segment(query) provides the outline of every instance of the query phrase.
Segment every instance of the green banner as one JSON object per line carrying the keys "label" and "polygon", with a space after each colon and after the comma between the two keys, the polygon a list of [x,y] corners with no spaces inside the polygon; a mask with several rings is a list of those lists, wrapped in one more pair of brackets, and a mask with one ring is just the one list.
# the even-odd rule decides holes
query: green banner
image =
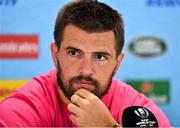
{"label": "green banner", "polygon": [[170,101],[170,82],[167,80],[132,80],[128,79],[130,80],[126,80],[127,83],[137,90],[145,95],[156,103],[159,104],[168,104]]}

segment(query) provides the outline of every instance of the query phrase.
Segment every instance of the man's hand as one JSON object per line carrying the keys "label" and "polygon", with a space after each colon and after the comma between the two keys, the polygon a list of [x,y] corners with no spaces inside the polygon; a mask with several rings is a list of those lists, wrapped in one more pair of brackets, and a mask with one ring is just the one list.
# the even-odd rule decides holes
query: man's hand
{"label": "man's hand", "polygon": [[116,121],[113,117],[110,112],[102,101],[96,96],[92,93],[87,90],[83,89],[79,89],[71,98],[71,103],[68,104],[68,110],[73,113],[70,115],[70,119],[76,126],[80,126],[93,127],[93,126],[100,127],[112,127],[116,122]]}

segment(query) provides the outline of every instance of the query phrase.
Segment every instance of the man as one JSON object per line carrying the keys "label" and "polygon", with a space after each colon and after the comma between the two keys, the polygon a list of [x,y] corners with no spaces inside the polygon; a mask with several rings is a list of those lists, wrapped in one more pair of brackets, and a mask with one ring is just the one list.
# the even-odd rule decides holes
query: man
{"label": "man", "polygon": [[67,127],[119,127],[123,125],[123,113],[128,107],[135,106],[142,106],[147,109],[136,109],[141,113],[137,115],[143,118],[150,116],[148,112],[150,110],[157,120],[157,122],[145,119],[147,124],[158,123],[158,126],[163,127],[172,127],[166,117],[158,107],[144,96],[136,91],[128,85],[112,78],[116,73],[122,61],[123,57],[122,49],[124,44],[124,31],[122,18],[118,12],[105,4],[94,0],[79,0],[67,4],[58,14],[56,21],[54,33],[55,43],[51,43],[51,51],[53,60],[56,68],[45,74],[34,78],[26,85],[16,91],[9,97],[2,102],[0,106],[0,126],[36,126]]}

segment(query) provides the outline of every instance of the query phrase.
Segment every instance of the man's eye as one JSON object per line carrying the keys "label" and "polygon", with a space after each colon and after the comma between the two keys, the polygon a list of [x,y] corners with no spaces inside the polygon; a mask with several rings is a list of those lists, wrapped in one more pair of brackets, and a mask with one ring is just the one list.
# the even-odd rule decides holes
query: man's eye
{"label": "man's eye", "polygon": [[103,61],[107,59],[108,58],[104,55],[98,54],[98,56],[97,54],[95,58],[98,60]]}
{"label": "man's eye", "polygon": [[68,50],[68,54],[73,57],[79,56],[79,55],[78,51],[74,50],[70,50],[69,52]]}

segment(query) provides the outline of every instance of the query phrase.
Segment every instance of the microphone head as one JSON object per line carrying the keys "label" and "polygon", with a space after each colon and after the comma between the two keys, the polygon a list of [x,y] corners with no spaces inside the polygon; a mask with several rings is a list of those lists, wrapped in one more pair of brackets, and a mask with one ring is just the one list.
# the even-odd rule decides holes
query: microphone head
{"label": "microphone head", "polygon": [[148,110],[148,109],[141,106],[133,106],[126,108],[123,112],[122,121],[123,127],[158,127],[158,123],[156,118],[151,111]]}

